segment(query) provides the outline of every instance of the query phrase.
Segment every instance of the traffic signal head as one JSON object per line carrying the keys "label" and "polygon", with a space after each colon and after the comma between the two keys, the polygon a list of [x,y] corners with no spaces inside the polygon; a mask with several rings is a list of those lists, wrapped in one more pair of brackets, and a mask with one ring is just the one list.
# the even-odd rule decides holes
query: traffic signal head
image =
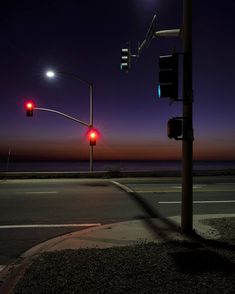
{"label": "traffic signal head", "polygon": [[177,100],[178,96],[178,53],[173,53],[172,55],[160,56],[159,59],[159,76],[158,93],[158,97],[161,98],[168,97]]}
{"label": "traffic signal head", "polygon": [[95,146],[96,144],[96,142],[98,138],[98,132],[94,129],[90,129],[88,132],[88,139],[90,143],[90,146]]}
{"label": "traffic signal head", "polygon": [[34,102],[30,101],[28,101],[25,103],[26,115],[27,116],[32,117],[33,115],[33,111],[35,107]]}
{"label": "traffic signal head", "polygon": [[173,118],[168,121],[167,130],[168,136],[170,139],[174,138],[176,140],[180,140],[182,139],[183,131],[183,119],[181,118]]}
{"label": "traffic signal head", "polygon": [[131,58],[130,49],[128,48],[124,48],[122,49],[121,50],[121,70],[125,71],[125,73],[126,71],[127,73],[130,68]]}

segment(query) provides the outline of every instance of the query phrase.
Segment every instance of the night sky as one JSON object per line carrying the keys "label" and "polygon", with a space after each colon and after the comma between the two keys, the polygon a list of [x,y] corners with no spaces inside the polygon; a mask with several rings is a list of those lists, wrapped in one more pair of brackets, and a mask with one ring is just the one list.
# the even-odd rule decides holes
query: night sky
{"label": "night sky", "polygon": [[[182,1],[168,0],[122,0],[114,1],[106,0],[29,1],[5,1],[1,4],[0,29],[1,40],[0,53],[0,93],[1,97],[0,120],[0,159],[5,160],[10,147],[13,159],[59,159],[72,160],[89,158],[88,143],[86,139],[86,127],[55,114],[35,110],[33,117],[26,117],[24,106],[26,100],[33,99],[38,107],[52,108],[89,122],[89,87],[71,78],[60,77],[49,81],[44,74],[47,69],[75,74],[82,79],[94,83],[94,124],[101,134],[95,150],[95,159],[145,159],[168,160],[181,158],[181,142],[167,139],[167,121],[172,117],[182,115],[182,102],[177,102],[169,106],[169,99],[161,99],[157,98],[158,56],[169,54],[175,49],[182,52],[182,40],[178,38],[153,39],[149,48],[144,50],[138,60],[132,60],[132,67],[128,74],[120,71],[120,59],[121,49],[130,40],[133,55],[136,52],[138,41],[143,41],[154,14],[157,14],[158,30],[177,28],[182,26]],[[193,77],[194,99],[194,158],[202,160],[235,160],[235,73],[235,33],[235,0],[213,1],[198,0],[193,2]]]}

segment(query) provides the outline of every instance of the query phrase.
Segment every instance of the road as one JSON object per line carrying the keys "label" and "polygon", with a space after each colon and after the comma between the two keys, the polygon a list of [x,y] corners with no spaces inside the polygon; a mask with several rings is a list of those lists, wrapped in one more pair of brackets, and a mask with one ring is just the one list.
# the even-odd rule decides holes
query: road
{"label": "road", "polygon": [[[129,192],[136,192],[140,197],[135,197],[138,199],[142,199],[149,207],[154,208],[155,212],[165,216],[181,215],[181,178],[170,178],[141,179],[122,179],[117,181],[129,189]],[[193,194],[193,214],[226,214],[235,213],[235,176],[214,176],[210,177],[194,177]]]}
{"label": "road", "polygon": [[[58,235],[77,230],[83,229],[91,226],[134,219],[151,217],[180,215],[180,207],[181,189],[180,178],[127,178],[123,179],[67,179],[9,180],[0,182],[0,267],[12,261],[26,250],[40,242]],[[199,177],[194,179],[194,214],[235,213],[235,176],[213,177]]]}
{"label": "road", "polygon": [[[14,180],[2,181],[0,185],[0,266],[8,263],[26,250],[40,242],[61,234],[75,230],[83,229],[93,225],[105,224],[134,218],[140,214],[140,209],[132,201],[125,192],[118,188],[109,181],[97,180],[76,180],[62,179],[54,180],[50,179],[46,180]],[[59,227],[54,226],[59,224]]]}

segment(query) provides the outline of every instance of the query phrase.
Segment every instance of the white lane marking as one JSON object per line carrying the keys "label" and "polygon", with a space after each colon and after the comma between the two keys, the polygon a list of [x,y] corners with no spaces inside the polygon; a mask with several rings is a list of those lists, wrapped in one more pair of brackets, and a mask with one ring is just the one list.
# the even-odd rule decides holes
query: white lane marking
{"label": "white lane marking", "polygon": [[5,265],[0,265],[0,273],[5,267]]}
{"label": "white lane marking", "polygon": [[[193,185],[193,189],[197,189],[202,188],[208,186],[204,184],[200,184],[202,185]],[[169,188],[175,188],[180,189],[183,187],[180,185],[178,186],[172,186]]]}
{"label": "white lane marking", "polygon": [[59,192],[56,191],[29,191],[25,192],[25,194],[55,194]]}
{"label": "white lane marking", "polygon": [[134,193],[134,191],[128,187],[127,186],[115,181],[110,181],[110,182],[119,187],[128,193]]}
{"label": "white lane marking", "polygon": [[[213,201],[215,200],[212,201],[206,200],[204,201],[194,201],[192,202],[197,204],[204,203],[235,203],[235,200],[221,200],[215,201],[217,200]],[[162,204],[179,204],[183,202],[179,201],[160,201],[157,203]]]}
{"label": "white lane marking", "polygon": [[[111,180],[110,182],[124,190],[125,192],[130,193],[161,193],[165,192],[168,193],[173,192],[173,193],[177,192],[178,194],[178,191],[174,191],[173,189],[180,189],[183,187],[180,185],[175,186],[170,186],[171,184],[170,185],[169,183],[169,187],[161,187],[155,188],[159,190],[137,190],[135,191],[130,188],[127,186],[116,181]],[[206,188],[208,185],[204,184],[195,184],[197,185],[193,185],[193,189],[201,189],[203,190],[197,190],[197,192],[234,192],[235,190],[227,189],[217,190],[219,189],[210,189]],[[206,189],[204,191],[203,188],[204,188]],[[182,202],[178,202],[176,203],[180,203]],[[137,183],[136,185],[138,185]]]}
{"label": "white lane marking", "polygon": [[86,227],[97,226],[101,226],[101,223],[86,223],[84,224],[34,224],[16,225],[0,225],[0,229],[7,229],[24,228],[49,228],[66,227]]}
{"label": "white lane marking", "polygon": [[235,185],[235,183],[214,183],[217,185]]}

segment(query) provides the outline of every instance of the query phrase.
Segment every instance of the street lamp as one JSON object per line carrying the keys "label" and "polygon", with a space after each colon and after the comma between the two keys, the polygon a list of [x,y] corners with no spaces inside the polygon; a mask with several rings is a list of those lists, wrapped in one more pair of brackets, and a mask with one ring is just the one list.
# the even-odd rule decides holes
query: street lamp
{"label": "street lamp", "polygon": [[[92,129],[93,127],[93,85],[92,83],[79,78],[78,76],[71,73],[63,72],[59,72],[56,74],[53,70],[49,70],[45,73],[48,79],[49,77],[50,79],[55,78],[57,74],[61,76],[65,76],[70,77],[79,81],[89,86],[90,107],[90,113],[89,124],[89,128]],[[90,144],[90,171],[93,171],[93,144]]]}
{"label": "street lamp", "polygon": [[49,78],[54,78],[55,77],[55,73],[52,71],[50,70],[46,72],[46,76]]}

